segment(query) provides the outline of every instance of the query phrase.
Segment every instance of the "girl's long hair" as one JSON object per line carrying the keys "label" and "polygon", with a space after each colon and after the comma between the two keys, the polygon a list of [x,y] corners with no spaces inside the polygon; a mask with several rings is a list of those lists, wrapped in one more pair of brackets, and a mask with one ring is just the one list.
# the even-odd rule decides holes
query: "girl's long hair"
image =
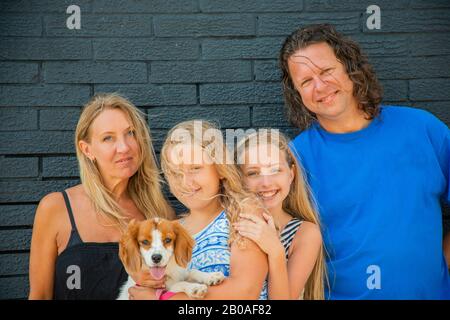
{"label": "girl's long hair", "polygon": [[220,203],[225,209],[228,220],[230,223],[230,233],[229,242],[230,246],[235,240],[239,246],[244,245],[245,241],[237,232],[232,224],[239,220],[239,214],[245,210],[263,210],[262,204],[255,195],[245,189],[240,171],[233,162],[229,163],[226,159],[232,159],[232,154],[223,142],[222,135],[219,129],[213,123],[203,120],[190,120],[178,124],[170,130],[164,143],[161,152],[161,167],[167,180],[174,177],[182,178],[183,172],[170,159],[169,153],[177,146],[185,145],[200,146],[202,151],[206,153],[214,165],[221,179],[219,193],[215,196],[219,197]]}
{"label": "girl's long hair", "polygon": [[[321,227],[316,204],[304,175],[303,170],[296,158],[289,147],[288,141],[284,135],[277,130],[271,129],[261,129],[257,132],[246,136],[238,143],[235,159],[242,159],[252,142],[263,143],[277,147],[284,154],[288,164],[294,171],[294,176],[288,196],[283,200],[282,209],[293,217],[316,224],[317,226]],[[322,245],[314,267],[305,285],[304,292],[304,299],[313,300],[324,300],[324,286],[328,283],[327,278],[325,257],[326,251],[324,245]]]}

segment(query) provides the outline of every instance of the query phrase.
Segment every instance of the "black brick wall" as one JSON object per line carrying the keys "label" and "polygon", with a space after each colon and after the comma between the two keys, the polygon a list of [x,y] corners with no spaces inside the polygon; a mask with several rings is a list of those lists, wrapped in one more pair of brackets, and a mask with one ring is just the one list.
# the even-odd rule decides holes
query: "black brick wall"
{"label": "black brick wall", "polygon": [[[1,0],[0,6],[0,299],[26,298],[28,289],[28,259],[32,224],[37,203],[47,192],[58,191],[78,183],[77,166],[72,139],[80,108],[95,92],[116,91],[122,93],[148,114],[148,120],[158,151],[168,129],[177,122],[191,118],[203,118],[218,121],[223,128],[278,127],[292,136],[296,133],[285,120],[282,109],[283,103],[276,58],[283,39],[298,26],[312,23],[327,22],[335,24],[340,31],[359,41],[375,66],[384,87],[386,103],[404,104],[429,110],[450,125],[450,0],[345,0],[341,1],[321,0],[128,0]],[[366,8],[373,3],[381,7],[381,30],[368,30],[366,26]],[[81,30],[66,29],[67,7],[73,3],[81,7]]]}

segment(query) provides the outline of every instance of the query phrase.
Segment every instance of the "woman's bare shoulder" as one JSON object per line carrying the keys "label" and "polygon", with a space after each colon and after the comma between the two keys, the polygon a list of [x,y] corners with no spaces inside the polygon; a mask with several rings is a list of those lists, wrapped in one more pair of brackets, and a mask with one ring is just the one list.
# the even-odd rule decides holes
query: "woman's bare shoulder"
{"label": "woman's bare shoulder", "polygon": [[[67,209],[64,198],[62,192],[53,192],[44,196],[40,201],[36,212],[36,216],[35,220],[43,220],[50,224],[52,222],[59,225],[60,222],[65,223],[67,219]],[[70,198],[73,193],[79,192],[78,186],[75,186],[66,190]]]}
{"label": "woman's bare shoulder", "polygon": [[56,238],[60,229],[64,223],[63,217],[63,213],[65,209],[62,193],[58,192],[53,192],[44,196],[40,201],[35,214],[33,228],[33,237],[37,236],[37,239],[41,239],[40,241],[45,238]]}
{"label": "woman's bare shoulder", "polygon": [[39,213],[48,214],[64,207],[64,200],[63,196],[61,192],[53,192],[46,195],[41,199],[39,203],[38,210],[37,210]]}

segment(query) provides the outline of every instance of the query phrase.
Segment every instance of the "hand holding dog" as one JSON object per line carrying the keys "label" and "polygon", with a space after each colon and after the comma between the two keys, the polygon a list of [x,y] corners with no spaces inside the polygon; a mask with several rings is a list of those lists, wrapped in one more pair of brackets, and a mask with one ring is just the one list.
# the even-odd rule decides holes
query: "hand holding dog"
{"label": "hand holding dog", "polygon": [[161,279],[157,280],[153,278],[149,270],[141,270],[141,271],[130,275],[136,283],[137,284],[142,287],[145,287],[157,289],[164,289],[165,287],[166,276],[165,276]]}
{"label": "hand holding dog", "polygon": [[152,288],[146,287],[139,287],[135,286],[128,289],[129,299],[130,300],[159,300],[156,296],[156,290]]}

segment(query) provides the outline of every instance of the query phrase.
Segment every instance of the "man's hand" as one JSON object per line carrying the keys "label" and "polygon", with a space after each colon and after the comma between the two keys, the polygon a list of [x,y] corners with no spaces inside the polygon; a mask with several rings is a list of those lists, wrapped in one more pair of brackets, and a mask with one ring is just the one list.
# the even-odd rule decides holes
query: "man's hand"
{"label": "man's hand", "polygon": [[445,237],[443,242],[443,246],[444,256],[445,256],[448,268],[450,269],[450,232],[447,232],[446,236]]}

